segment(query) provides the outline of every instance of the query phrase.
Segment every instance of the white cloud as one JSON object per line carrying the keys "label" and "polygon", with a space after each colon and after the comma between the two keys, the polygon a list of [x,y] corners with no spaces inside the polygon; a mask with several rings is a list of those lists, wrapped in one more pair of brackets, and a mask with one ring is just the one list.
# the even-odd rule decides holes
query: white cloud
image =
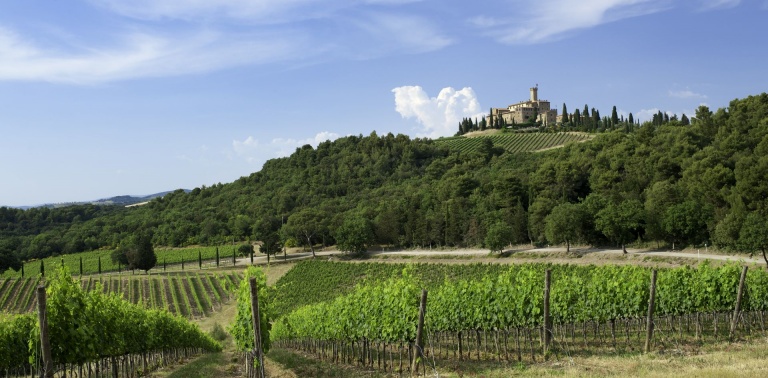
{"label": "white cloud", "polygon": [[641,122],[649,121],[653,119],[653,115],[657,114],[660,110],[661,109],[656,108],[652,108],[650,109],[643,109],[634,114],[634,118],[637,120]]}
{"label": "white cloud", "polygon": [[[575,30],[590,28],[606,23],[628,18],[654,13],[667,9],[668,5],[668,0],[584,0],[580,1],[564,0],[540,0],[524,3],[517,1],[507,3],[514,8],[507,10],[500,9],[496,14],[504,16],[477,16],[470,19],[470,23],[476,26],[500,42],[508,44],[535,44],[563,38],[568,33]],[[510,13],[514,13],[516,17],[510,17]]]}
{"label": "white cloud", "polygon": [[418,132],[420,136],[427,136],[433,138],[454,135],[458,129],[458,125],[462,118],[468,117],[473,118],[479,118],[483,116],[482,109],[472,88],[466,87],[458,91],[450,87],[443,88],[436,97],[430,98],[426,92],[419,86],[402,86],[392,90],[395,97],[395,110],[404,118],[415,118],[422,127]]}
{"label": "white cloud", "polygon": [[236,155],[251,164],[256,164],[260,165],[269,159],[289,156],[298,148],[308,144],[314,147],[325,141],[332,141],[339,138],[339,134],[327,131],[323,131],[310,138],[303,139],[281,138],[272,139],[269,143],[262,143],[251,135],[242,141],[236,140],[232,141],[232,147]]}
{"label": "white cloud", "polygon": [[669,96],[672,97],[683,99],[688,99],[692,98],[697,99],[705,99],[708,97],[705,95],[694,92],[687,88],[683,90],[669,90]]}
{"label": "white cloud", "polygon": [[164,37],[142,33],[133,33],[123,37],[117,47],[64,50],[60,47],[56,49],[48,49],[40,47],[10,30],[0,27],[0,80],[15,80],[42,81],[81,84],[90,84],[135,78],[192,74],[247,64],[267,63],[287,59],[299,53],[308,54],[303,48],[306,43],[301,37],[287,33],[283,36],[269,35],[258,35],[226,36],[213,32],[202,32],[190,35]]}
{"label": "white cloud", "polygon": [[701,0],[702,6],[701,10],[704,11],[732,8],[738,6],[741,2],[741,0]]}

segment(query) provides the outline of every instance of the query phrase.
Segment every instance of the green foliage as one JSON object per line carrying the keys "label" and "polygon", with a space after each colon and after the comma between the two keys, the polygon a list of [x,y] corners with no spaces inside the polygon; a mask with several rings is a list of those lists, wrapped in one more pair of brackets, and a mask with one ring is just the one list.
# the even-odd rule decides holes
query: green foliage
{"label": "green foliage", "polygon": [[435,142],[441,145],[464,152],[472,152],[479,151],[483,148],[485,141],[491,141],[493,146],[497,146],[508,152],[514,153],[523,152],[531,152],[565,145],[569,143],[586,141],[592,138],[590,135],[577,133],[502,133],[479,137],[454,137],[437,139]]}
{"label": "green foliage", "polygon": [[[617,125],[613,114],[606,118],[587,106],[572,118],[570,128],[594,133],[504,133],[474,138],[412,139],[403,135],[350,136],[312,146],[299,147],[290,157],[269,160],[260,171],[230,183],[197,188],[188,193],[178,190],[144,206],[127,209],[90,206],[27,210],[0,208],[0,254],[29,261],[82,251],[101,255],[133,236],[129,230],[153,228],[152,245],[175,247],[195,245],[214,246],[234,241],[259,240],[268,252],[291,236],[308,246],[336,244],[335,235],[350,213],[372,221],[373,243],[409,247],[480,247],[491,225],[501,220],[514,225],[515,239],[545,243],[545,220],[555,206],[562,202],[581,203],[596,194],[614,205],[636,200],[643,205],[643,219],[631,234],[644,242],[655,241],[737,248],[741,223],[749,212],[768,213],[768,93],[737,100],[714,112],[701,106],[689,125],[659,111],[654,120],[640,125]],[[618,242],[627,233],[597,227],[597,215],[602,208],[592,207],[578,230],[584,241],[598,245]],[[482,120],[465,120],[464,127],[481,128]],[[39,268],[27,265],[26,273],[35,274]],[[89,258],[83,257],[84,273],[89,270]],[[305,213],[321,214],[300,222]],[[197,252],[193,256],[178,256],[192,262]]]}
{"label": "green foliage", "polygon": [[645,217],[643,205],[639,200],[626,200],[617,205],[610,203],[604,208],[597,213],[595,223],[596,229],[600,231],[610,240],[623,246],[634,239],[638,238]]}
{"label": "green foliage", "polygon": [[367,219],[357,216],[351,216],[346,218],[342,224],[337,230],[335,237],[337,241],[337,246],[340,251],[355,253],[365,253],[374,236],[370,223]]}
{"label": "green foliage", "polygon": [[750,213],[745,219],[740,231],[739,244],[744,251],[751,252],[761,252],[768,265],[768,258],[766,255],[766,249],[768,249],[768,219],[765,217],[757,213]]}
{"label": "green foliage", "polygon": [[228,334],[224,328],[217,321],[210,332],[210,336],[215,340],[222,342],[227,339],[228,335]]}
{"label": "green foliage", "polygon": [[[147,310],[127,302],[116,296],[103,294],[100,285],[87,294],[72,277],[65,266],[55,270],[52,277],[48,278],[46,316],[53,360],[55,364],[80,364],[108,357],[182,348],[200,348],[210,351],[219,351],[222,347],[192,323],[163,311]],[[39,363],[39,326],[36,321],[36,317],[23,315],[0,320],[0,370]]]}
{"label": "green foliage", "polygon": [[[537,264],[522,264],[498,268],[483,264],[486,274],[477,274],[473,278],[446,279],[440,283],[428,284],[429,296],[426,326],[431,332],[510,329],[516,327],[539,327],[543,321],[542,285],[545,270],[553,270],[550,303],[554,324],[572,324],[592,321],[602,323],[612,320],[644,318],[648,307],[651,269],[637,266],[584,266]],[[402,275],[380,281],[360,284],[348,293],[329,300],[299,307],[275,321],[271,338],[276,341],[288,339],[354,341],[365,339],[382,341],[387,343],[413,341],[419,294],[417,283],[423,283],[415,273],[418,266],[407,266]],[[726,265],[715,269],[705,262],[697,268],[660,269],[657,283],[656,312],[657,316],[733,311],[741,268],[737,265]],[[741,302],[744,310],[761,310],[767,307],[768,293],[764,289],[768,279],[768,271],[750,270],[747,279],[747,294]],[[430,265],[439,270],[440,265]]]}
{"label": "green foliage", "polygon": [[497,222],[490,227],[485,238],[485,246],[493,252],[502,252],[504,247],[511,243],[513,235],[513,231],[510,226],[503,222]]}
{"label": "green foliage", "polygon": [[237,290],[237,313],[233,323],[229,325],[228,330],[233,337],[238,350],[242,351],[253,350],[254,346],[254,333],[252,316],[251,295],[249,281],[251,277],[256,278],[258,293],[262,349],[263,353],[268,353],[271,344],[270,337],[270,332],[272,320],[270,305],[272,299],[270,293],[266,285],[266,277],[261,269],[250,265],[246,270],[244,279],[241,281]]}
{"label": "green foliage", "polygon": [[581,205],[569,203],[563,203],[554,207],[546,219],[545,233],[548,240],[553,243],[560,243],[565,242],[569,248],[571,243],[582,239],[582,234],[584,219],[585,218],[583,208]]}

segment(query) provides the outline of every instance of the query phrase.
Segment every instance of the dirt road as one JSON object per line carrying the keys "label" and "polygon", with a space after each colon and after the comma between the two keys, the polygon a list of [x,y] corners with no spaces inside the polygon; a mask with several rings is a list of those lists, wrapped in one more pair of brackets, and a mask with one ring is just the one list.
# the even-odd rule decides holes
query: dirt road
{"label": "dirt road", "polygon": [[[706,260],[735,261],[733,262],[764,264],[764,260],[760,257],[751,257],[744,255],[735,255],[715,254],[698,251],[663,251],[643,249],[628,249],[628,254],[638,256],[651,256],[681,258],[701,261]],[[415,257],[426,258],[433,257],[437,258],[449,256],[486,257],[491,255],[487,249],[426,250],[422,249],[408,249],[404,250],[388,250],[368,252],[369,256]],[[621,249],[602,249],[583,247],[572,247],[571,252],[584,255],[619,256],[623,254]],[[532,248],[526,247],[519,247],[503,251],[510,254],[523,253],[527,254],[546,253],[563,253],[567,250],[563,247]],[[271,257],[271,261],[294,261],[313,257],[311,252],[290,252],[285,256],[281,254]],[[329,251],[316,251],[315,255],[324,257],[344,254],[340,251],[333,250]],[[254,263],[264,265],[267,261],[266,256],[260,256],[254,255]],[[239,258],[238,265],[250,264],[250,258]]]}

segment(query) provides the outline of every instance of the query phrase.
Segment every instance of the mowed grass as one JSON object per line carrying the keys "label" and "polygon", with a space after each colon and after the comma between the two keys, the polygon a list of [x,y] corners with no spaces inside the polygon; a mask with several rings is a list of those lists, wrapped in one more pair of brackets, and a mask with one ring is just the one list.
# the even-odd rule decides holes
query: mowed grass
{"label": "mowed grass", "polygon": [[[762,338],[750,342],[738,343],[722,343],[709,346],[698,351],[685,354],[661,353],[614,355],[598,355],[586,357],[578,357],[560,356],[549,361],[535,364],[502,363],[486,361],[451,361],[450,365],[427,367],[427,376],[454,377],[474,377],[495,378],[518,377],[598,377],[645,377],[650,378],[673,377],[712,377],[768,377],[768,365],[765,360],[768,355],[768,339]],[[315,377],[397,377],[397,373],[372,372],[345,365],[332,365],[295,352],[276,348],[268,353],[271,359],[300,376]]]}

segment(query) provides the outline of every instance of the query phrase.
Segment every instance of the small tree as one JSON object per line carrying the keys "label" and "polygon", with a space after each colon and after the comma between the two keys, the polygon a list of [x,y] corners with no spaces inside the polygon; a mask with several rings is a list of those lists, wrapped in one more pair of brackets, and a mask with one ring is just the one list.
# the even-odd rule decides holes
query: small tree
{"label": "small tree", "polygon": [[570,253],[570,244],[580,238],[583,220],[583,212],[581,206],[571,203],[563,203],[554,207],[550,213],[546,218],[545,223],[545,233],[547,240],[553,243],[557,243],[566,242],[566,251]]}
{"label": "small tree", "polygon": [[513,231],[510,226],[503,222],[495,222],[488,230],[485,239],[485,244],[487,248],[489,248],[491,253],[496,252],[503,253],[503,248],[508,245],[509,245],[512,239]]}
{"label": "small tree", "polygon": [[151,242],[152,236],[152,231],[146,231],[135,234],[119,246],[111,255],[112,260],[120,265],[125,264],[127,268],[132,270],[137,269],[143,270],[147,272],[155,266],[157,262],[157,257],[155,253]]}
{"label": "small tree", "polygon": [[739,243],[742,249],[751,253],[760,251],[768,267],[768,256],[766,256],[766,249],[768,249],[768,219],[757,213],[750,213],[745,219],[740,232]]}
{"label": "small tree", "polygon": [[643,204],[637,200],[627,200],[617,205],[613,204],[609,204],[597,213],[595,224],[596,228],[605,235],[608,239],[621,245],[623,253],[626,254],[626,243],[630,242],[633,238],[637,238],[643,221],[645,217]]}
{"label": "small tree", "polygon": [[352,216],[345,219],[341,226],[337,229],[335,237],[338,249],[344,252],[350,252],[354,254],[366,252],[368,245],[374,237],[372,229],[368,220],[361,217]]}

